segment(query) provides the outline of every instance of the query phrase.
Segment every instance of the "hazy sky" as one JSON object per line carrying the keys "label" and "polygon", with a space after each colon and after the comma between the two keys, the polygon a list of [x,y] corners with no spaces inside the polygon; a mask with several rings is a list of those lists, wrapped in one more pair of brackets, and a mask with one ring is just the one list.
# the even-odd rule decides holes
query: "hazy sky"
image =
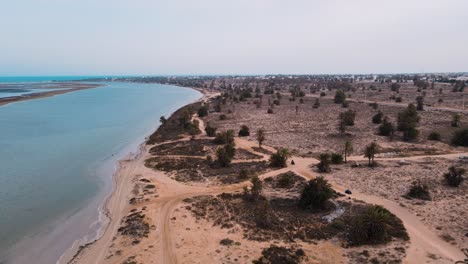
{"label": "hazy sky", "polygon": [[2,0],[0,4],[0,76],[17,75],[109,75],[132,74],[232,74],[279,73],[359,73],[468,71],[468,0],[344,0],[340,1],[288,0],[56,0]]}

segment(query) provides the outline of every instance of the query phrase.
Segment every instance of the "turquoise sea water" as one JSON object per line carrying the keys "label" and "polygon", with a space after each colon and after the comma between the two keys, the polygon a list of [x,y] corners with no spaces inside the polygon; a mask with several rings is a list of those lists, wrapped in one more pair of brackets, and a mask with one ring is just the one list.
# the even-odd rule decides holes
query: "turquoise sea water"
{"label": "turquoise sea water", "polygon": [[[36,259],[35,263],[52,263],[60,257],[61,251],[69,247],[97,218],[97,206],[105,196],[103,190],[110,191],[112,170],[115,166],[115,161],[130,151],[136,151],[137,145],[157,127],[161,115],[168,115],[183,105],[198,99],[202,95],[194,90],[172,86],[153,84],[115,83],[107,83],[103,87],[78,91],[52,97],[14,103],[0,107],[0,263],[7,258],[12,262],[19,263],[28,259]],[[83,217],[64,235],[55,230],[63,223],[69,222],[78,216]],[[49,234],[56,237],[46,239]],[[22,255],[19,259],[18,252]]]}

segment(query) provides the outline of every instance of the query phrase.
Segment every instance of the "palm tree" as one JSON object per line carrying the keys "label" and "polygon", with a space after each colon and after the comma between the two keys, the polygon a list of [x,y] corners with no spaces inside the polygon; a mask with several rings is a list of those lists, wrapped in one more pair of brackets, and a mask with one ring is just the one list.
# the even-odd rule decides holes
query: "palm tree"
{"label": "palm tree", "polygon": [[261,128],[257,130],[257,133],[256,138],[259,144],[259,148],[262,148],[262,144],[265,140],[266,139],[265,136],[265,132],[263,128]]}
{"label": "palm tree", "polygon": [[344,159],[346,163],[347,161],[347,156],[353,152],[353,147],[352,142],[348,140],[348,141],[345,142],[344,149]]}
{"label": "palm tree", "polygon": [[373,166],[374,164],[374,160],[375,156],[378,152],[378,145],[374,142],[370,143],[365,149],[364,156],[368,158],[369,162],[369,166]]}

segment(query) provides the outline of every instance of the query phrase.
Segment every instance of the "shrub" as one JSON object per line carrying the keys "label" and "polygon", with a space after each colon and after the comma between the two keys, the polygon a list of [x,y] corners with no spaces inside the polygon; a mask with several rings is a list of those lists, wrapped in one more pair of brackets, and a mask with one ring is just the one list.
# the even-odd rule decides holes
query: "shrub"
{"label": "shrub", "polygon": [[413,182],[406,196],[407,197],[419,199],[424,200],[429,200],[431,199],[427,185],[420,183],[422,182],[417,181],[415,182]]}
{"label": "shrub", "polygon": [[404,110],[398,113],[398,130],[403,132],[403,139],[406,141],[412,140],[418,137],[419,132],[416,128],[416,127],[419,122],[420,118],[418,115],[416,108],[413,104],[409,104],[407,108],[407,109]]}
{"label": "shrub", "polygon": [[273,104],[276,105],[280,105],[280,101],[276,99],[274,101],[273,99]]}
{"label": "shrub", "polygon": [[461,115],[460,115],[457,113],[456,113],[452,116],[452,120],[451,125],[453,127],[459,127],[460,125]]}
{"label": "shrub", "polygon": [[354,216],[351,222],[349,233],[349,239],[352,245],[377,244],[383,243],[389,241],[391,237],[389,234],[390,225],[392,224],[392,217],[394,217],[390,212],[381,206],[374,205],[369,207],[361,214]]}
{"label": "shrub", "polygon": [[193,136],[201,133],[201,130],[199,128],[199,122],[198,120],[194,120],[187,123],[185,129],[189,134]]}
{"label": "shrub", "polygon": [[337,90],[335,94],[334,101],[337,104],[341,104],[345,101],[346,97],[345,93],[341,90]]}
{"label": "shrub", "polygon": [[219,116],[219,120],[226,120],[227,118],[228,117],[224,114],[222,114]]}
{"label": "shrub", "polygon": [[356,113],[354,111],[350,110],[349,110],[339,114],[341,115],[338,117],[343,121],[346,126],[354,126],[354,124]]}
{"label": "shrub", "polygon": [[228,167],[231,163],[232,159],[229,155],[224,147],[221,147],[217,149],[216,155],[218,164],[222,167]]}
{"label": "shrub", "polygon": [[256,175],[252,177],[251,180],[250,179],[252,185],[250,189],[250,194],[253,198],[257,198],[260,196],[263,189],[263,183],[261,179],[257,176]]}
{"label": "shrub", "polygon": [[289,150],[282,148],[275,153],[270,156],[270,166],[274,167],[281,168],[287,167],[287,160],[291,155],[289,151]]}
{"label": "shrub", "polygon": [[378,108],[378,103],[376,102],[372,102],[374,103],[369,103],[369,107],[370,106],[375,110],[379,109]]}
{"label": "shrub", "polygon": [[349,106],[349,102],[345,100],[345,101],[342,102],[342,107],[344,108],[348,108]]}
{"label": "shrub", "polygon": [[453,187],[457,187],[461,184],[464,179],[463,176],[465,173],[466,172],[465,169],[461,168],[457,168],[453,166],[449,168],[449,172],[443,175],[448,185]]}
{"label": "shrub", "polygon": [[320,97],[322,97],[326,96],[326,93],[325,92],[321,92],[320,95]]}
{"label": "shrub", "polygon": [[208,106],[204,105],[205,106],[202,106],[199,108],[197,113],[199,117],[203,117],[208,115]]}
{"label": "shrub", "polygon": [[219,145],[233,143],[234,141],[234,131],[232,130],[229,130],[225,131],[216,133],[215,139],[213,141],[214,143]]}
{"label": "shrub", "polygon": [[394,131],[394,127],[392,123],[388,120],[388,117],[384,117],[382,124],[379,127],[379,135],[385,136],[389,136],[393,135]]}
{"label": "shrub", "polygon": [[438,141],[442,140],[441,139],[441,137],[440,133],[436,132],[434,132],[434,131],[430,133],[428,137],[429,140]]}
{"label": "shrub", "polygon": [[372,117],[372,122],[375,124],[380,124],[382,122],[383,114],[380,110],[379,112]]}
{"label": "shrub", "polygon": [[289,173],[285,173],[278,176],[278,187],[282,188],[286,188],[291,187],[294,183],[293,177],[295,174],[291,172],[287,172]]}
{"label": "shrub", "polygon": [[241,137],[245,137],[250,135],[250,131],[248,127],[249,126],[243,125],[242,124],[240,131],[239,129],[238,136]]}
{"label": "shrub", "polygon": [[165,124],[167,123],[167,119],[163,116],[161,116],[160,119],[160,123],[164,125]]}
{"label": "shrub", "polygon": [[331,187],[327,180],[322,177],[318,177],[309,181],[302,191],[299,202],[299,206],[303,209],[324,209],[328,200],[334,196],[334,191]]}
{"label": "shrub", "polygon": [[238,176],[240,180],[244,180],[249,178],[251,174],[252,174],[250,170],[246,169],[241,169],[239,173],[239,176]]}
{"label": "shrub", "polygon": [[462,129],[455,131],[452,137],[451,142],[453,145],[460,146],[468,146],[468,128],[463,128],[465,129]]}
{"label": "shrub", "polygon": [[210,124],[209,124],[205,127],[205,131],[207,135],[207,136],[211,137],[215,137],[216,135],[217,128],[210,126]]}
{"label": "shrub", "polygon": [[273,109],[272,108],[268,108],[267,113],[269,114],[273,114]]}
{"label": "shrub", "polygon": [[400,103],[402,102],[402,97],[396,97],[395,100],[395,102]]}
{"label": "shrub", "polygon": [[424,109],[424,98],[421,96],[417,96],[416,99],[417,105],[416,109],[419,111],[423,111]]}
{"label": "shrub", "polygon": [[330,164],[331,163],[330,159],[330,155],[327,153],[322,153],[324,154],[320,154],[319,157],[320,162],[319,163],[317,166],[318,170],[323,173],[329,172],[331,171]]}
{"label": "shrub", "polygon": [[315,107],[315,109],[320,107],[320,101],[317,97],[313,106],[314,109]]}
{"label": "shrub", "polygon": [[331,163],[334,164],[339,164],[343,163],[343,156],[340,154],[336,153],[332,153],[331,156]]}

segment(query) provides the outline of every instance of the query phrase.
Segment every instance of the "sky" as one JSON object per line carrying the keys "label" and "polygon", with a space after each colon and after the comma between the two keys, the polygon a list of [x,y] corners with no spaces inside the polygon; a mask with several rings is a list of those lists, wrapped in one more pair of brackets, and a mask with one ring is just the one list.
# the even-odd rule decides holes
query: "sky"
{"label": "sky", "polygon": [[65,0],[1,0],[0,5],[0,76],[79,75],[152,75],[217,74],[311,74],[437,72],[468,72],[468,1],[464,0],[295,0]]}

